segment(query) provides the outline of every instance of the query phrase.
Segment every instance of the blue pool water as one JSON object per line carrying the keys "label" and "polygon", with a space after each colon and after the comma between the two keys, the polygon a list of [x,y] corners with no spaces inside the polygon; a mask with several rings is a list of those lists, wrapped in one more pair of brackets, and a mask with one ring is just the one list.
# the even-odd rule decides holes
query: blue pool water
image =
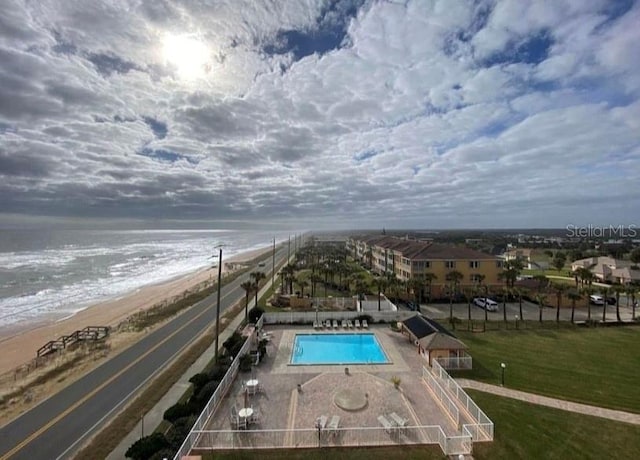
{"label": "blue pool water", "polygon": [[375,364],[390,363],[373,333],[363,333],[361,334],[297,334],[294,341],[291,364],[305,365],[346,364]]}

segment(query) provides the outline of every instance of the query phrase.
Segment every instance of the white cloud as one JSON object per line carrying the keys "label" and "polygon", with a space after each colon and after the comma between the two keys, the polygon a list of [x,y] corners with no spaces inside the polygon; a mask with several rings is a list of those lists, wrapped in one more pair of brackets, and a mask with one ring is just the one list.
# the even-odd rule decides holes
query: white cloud
{"label": "white cloud", "polygon": [[[355,225],[398,226],[564,225],[587,217],[595,202],[616,201],[602,213],[613,220],[640,210],[636,189],[640,168],[639,104],[638,5],[621,17],[609,19],[603,2],[518,2],[498,2],[484,23],[479,14],[491,2],[367,2],[348,23],[347,47],[296,59],[295,53],[268,54],[269,46],[284,38],[278,32],[296,30],[300,36],[317,29],[326,1],[286,2],[223,1],[217,3],[141,1],[133,3],[45,1],[14,4],[11,23],[21,25],[0,30],[0,55],[4,58],[0,74],[0,190],[5,199],[0,212],[9,213],[194,218],[222,217],[251,220],[268,215],[271,219],[347,220]],[[188,82],[179,79],[164,63],[159,43],[164,33],[191,33],[210,48],[211,66],[205,77]],[[538,64],[510,61],[487,67],[483,60],[511,44],[522,43],[543,30],[552,38],[547,57]],[[158,136],[149,125],[148,116],[167,127],[166,136]],[[342,23],[334,10],[322,23],[336,27]]]}

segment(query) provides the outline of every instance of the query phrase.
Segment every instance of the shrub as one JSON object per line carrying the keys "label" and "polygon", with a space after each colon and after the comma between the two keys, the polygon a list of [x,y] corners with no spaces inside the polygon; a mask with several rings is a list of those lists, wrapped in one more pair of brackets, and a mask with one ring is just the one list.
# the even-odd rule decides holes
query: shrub
{"label": "shrub", "polygon": [[197,409],[190,403],[176,403],[165,411],[163,415],[164,419],[172,423],[176,420],[180,418],[189,416],[194,414]]}
{"label": "shrub", "polygon": [[263,315],[264,311],[261,307],[255,307],[250,310],[249,310],[248,314],[249,322],[254,323],[256,323],[260,318]]}
{"label": "shrub", "polygon": [[241,371],[250,371],[253,361],[253,357],[249,354],[245,354],[240,358],[239,367]]}
{"label": "shrub", "polygon": [[211,380],[209,375],[205,373],[200,373],[193,375],[189,380],[189,382],[193,384],[194,389],[193,393],[198,393],[202,387],[203,387]]}
{"label": "shrub", "polygon": [[236,330],[223,344],[228,356],[237,356],[244,342],[244,339],[241,334]]}
{"label": "shrub", "polygon": [[129,447],[124,456],[136,460],[146,460],[152,457],[157,452],[170,446],[163,433],[153,433],[151,435],[141,438]]}
{"label": "shrub", "polygon": [[219,381],[209,381],[196,393],[191,397],[190,402],[199,408],[203,408],[204,406],[209,400],[219,385]]}
{"label": "shrub", "polygon": [[215,380],[220,381],[223,379],[229,368],[229,365],[223,364],[216,364],[213,368],[209,373],[210,380]]}

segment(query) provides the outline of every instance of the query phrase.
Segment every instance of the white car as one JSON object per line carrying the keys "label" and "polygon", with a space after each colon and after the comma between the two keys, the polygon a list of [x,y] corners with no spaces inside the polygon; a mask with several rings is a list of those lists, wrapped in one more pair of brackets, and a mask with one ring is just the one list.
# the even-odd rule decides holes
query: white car
{"label": "white car", "polygon": [[486,298],[474,298],[473,303],[477,306],[484,308],[488,311],[494,312],[498,310],[498,306],[497,302],[493,301],[492,299]]}
{"label": "white car", "polygon": [[604,305],[604,299],[602,296],[598,295],[590,295],[590,303],[594,305],[600,305],[600,306]]}

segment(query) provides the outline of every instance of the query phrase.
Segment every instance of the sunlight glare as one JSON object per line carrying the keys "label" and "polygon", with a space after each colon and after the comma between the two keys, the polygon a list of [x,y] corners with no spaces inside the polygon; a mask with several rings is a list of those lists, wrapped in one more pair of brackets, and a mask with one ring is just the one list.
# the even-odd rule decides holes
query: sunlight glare
{"label": "sunlight glare", "polygon": [[181,78],[188,80],[192,80],[204,76],[209,69],[209,51],[205,44],[195,38],[185,35],[166,35],[163,40],[163,53],[165,61],[174,67]]}

